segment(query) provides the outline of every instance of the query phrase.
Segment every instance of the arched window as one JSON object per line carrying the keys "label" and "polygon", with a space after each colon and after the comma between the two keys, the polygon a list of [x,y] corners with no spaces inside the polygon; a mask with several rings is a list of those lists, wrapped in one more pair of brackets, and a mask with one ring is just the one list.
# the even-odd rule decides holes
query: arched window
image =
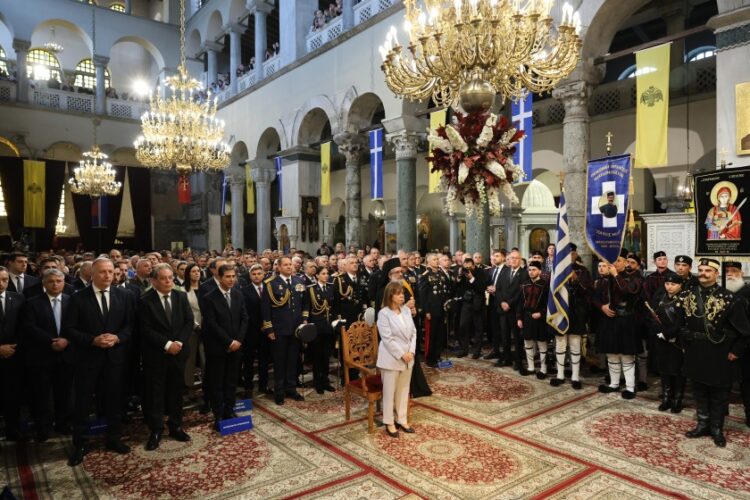
{"label": "arched window", "polygon": [[[95,89],[96,85],[96,71],[95,66],[91,58],[87,58],[78,63],[75,70],[75,80],[74,85],[77,87],[81,87]],[[105,68],[105,88],[110,88],[110,74],[107,68]]]}
{"label": "arched window", "polygon": [[624,80],[630,78],[634,78],[638,76],[650,73],[656,71],[656,68],[648,66],[638,69],[636,65],[632,65],[622,72],[618,78],[618,80]]}
{"label": "arched window", "polygon": [[9,75],[8,67],[7,62],[7,57],[5,52],[3,48],[1,46],[0,49],[0,72],[1,72],[5,75]]}
{"label": "arched window", "polygon": [[690,51],[685,57],[686,61],[689,62],[697,61],[708,58],[715,57],[715,52],[716,48],[713,46],[702,46],[697,48]]}
{"label": "arched window", "polygon": [[115,11],[124,13],[126,11],[125,6],[124,4],[120,3],[112,3],[109,7],[109,9]]}
{"label": "arched window", "polygon": [[38,81],[46,81],[52,79],[62,82],[62,70],[58,59],[48,50],[38,48],[30,50],[27,56],[27,76],[32,79]]}
{"label": "arched window", "polygon": [[7,217],[7,215],[4,197],[2,186],[0,183],[0,217]]}

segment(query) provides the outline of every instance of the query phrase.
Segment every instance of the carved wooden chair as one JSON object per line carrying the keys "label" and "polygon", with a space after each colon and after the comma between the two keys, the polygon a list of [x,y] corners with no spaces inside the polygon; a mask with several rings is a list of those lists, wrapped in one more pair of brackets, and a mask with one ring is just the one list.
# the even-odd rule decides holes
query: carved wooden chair
{"label": "carved wooden chair", "polygon": [[[378,345],[377,325],[369,326],[363,321],[356,321],[350,325],[348,329],[341,327],[344,367],[344,386],[345,412],[346,420],[349,421],[351,416],[351,395],[355,394],[366,399],[368,403],[368,432],[372,434],[375,430],[374,419],[376,406],[382,399],[382,380],[376,368]],[[350,380],[349,373],[350,368],[359,370],[360,376],[357,380]]]}

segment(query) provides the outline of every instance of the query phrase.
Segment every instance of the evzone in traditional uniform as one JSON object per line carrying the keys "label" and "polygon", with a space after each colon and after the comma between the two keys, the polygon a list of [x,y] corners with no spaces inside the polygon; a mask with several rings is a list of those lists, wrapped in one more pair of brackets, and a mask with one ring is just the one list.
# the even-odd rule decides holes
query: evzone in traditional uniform
{"label": "evzone in traditional uniform", "polygon": [[532,375],[535,371],[534,359],[535,349],[539,352],[540,364],[540,371],[536,373],[538,379],[546,379],[547,371],[546,357],[550,334],[546,322],[546,313],[549,284],[541,278],[542,264],[536,261],[531,261],[528,265],[529,280],[520,285],[520,293],[518,305],[516,309],[516,320],[523,337],[527,364],[527,369],[519,372],[523,375]]}
{"label": "evzone in traditional uniform", "polygon": [[569,313],[568,324],[568,331],[564,335],[554,329],[555,347],[555,354],[557,370],[556,377],[550,380],[550,385],[557,387],[564,383],[565,376],[564,371],[566,354],[569,349],[571,369],[571,384],[574,389],[579,390],[583,387],[580,381],[580,370],[582,351],[582,338],[588,331],[589,307],[590,309],[589,299],[593,285],[590,273],[585,267],[575,262],[577,246],[571,242],[570,247],[573,261],[571,278],[566,282],[565,286],[568,292]]}
{"label": "evzone in traditional uniform", "polygon": [[635,315],[641,305],[642,281],[638,274],[625,275],[626,254],[624,250],[613,265],[609,265],[609,276],[602,278],[592,300],[593,305],[602,312],[597,335],[597,348],[600,353],[606,354],[609,368],[610,385],[602,384],[598,390],[604,394],[619,391],[620,375],[624,375],[626,388],[621,392],[623,399],[634,399],[636,390],[635,373],[635,357],[643,349]]}
{"label": "evzone in traditional uniform", "polygon": [[418,281],[418,294],[420,303],[425,316],[425,330],[429,323],[429,337],[425,339],[426,347],[426,361],[428,366],[436,367],[446,343],[446,324],[447,314],[445,306],[451,297],[451,282],[449,276],[438,267],[438,254],[428,254],[426,257],[427,269],[420,277]]}
{"label": "evzone in traditional uniform", "polygon": [[722,266],[714,259],[702,258],[699,265],[699,285],[688,289],[680,295],[677,305],[679,334],[685,350],[684,371],[687,378],[691,380],[697,409],[696,414],[697,426],[685,434],[689,439],[710,435],[717,446],[726,447],[726,439],[723,433],[724,419],[728,411],[729,395],[732,384],[740,378],[740,357],[745,354],[750,336],[750,326],[743,301],[715,282]]}
{"label": "evzone in traditional uniform", "polygon": [[316,283],[308,285],[309,301],[309,321],[316,326],[317,335],[310,345],[312,357],[314,386],[318,394],[323,394],[326,390],[331,392],[335,390],[331,385],[329,379],[329,364],[334,345],[334,333],[331,325],[332,315],[332,306],[334,298],[333,286],[328,283],[328,269],[320,266],[316,271]]}
{"label": "evzone in traditional uniform", "polygon": [[677,308],[678,296],[682,289],[683,279],[675,273],[671,272],[663,276],[661,289],[655,290],[652,297],[647,306],[650,314],[649,321],[649,330],[654,339],[653,343],[656,362],[661,378],[661,386],[662,396],[658,411],[665,411],[670,410],[674,413],[680,413],[683,408],[683,401],[685,385],[685,379],[682,373],[683,363],[683,351],[678,339]]}
{"label": "evzone in traditional uniform", "polygon": [[696,276],[691,273],[693,262],[691,257],[684,255],[679,255],[675,257],[674,266],[675,273],[682,277],[684,282],[683,285],[683,290],[688,290],[699,284]]}
{"label": "evzone in traditional uniform", "polygon": [[[636,387],[637,391],[644,391],[648,389],[648,345],[649,341],[648,326],[648,312],[646,307],[638,307],[635,312],[635,318],[641,344],[641,349],[636,357],[637,365],[637,382]],[[629,279],[636,278],[640,280],[642,284],[641,288],[642,304],[647,303],[648,297],[643,287],[646,281],[640,268],[641,261],[639,256],[634,253],[629,253],[627,257],[626,264],[625,274]]]}

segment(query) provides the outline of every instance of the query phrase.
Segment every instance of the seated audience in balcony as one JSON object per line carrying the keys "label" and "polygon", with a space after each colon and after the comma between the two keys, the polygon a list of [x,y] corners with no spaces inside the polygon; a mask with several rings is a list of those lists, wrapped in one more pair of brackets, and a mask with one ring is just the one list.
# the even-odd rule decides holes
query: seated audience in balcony
{"label": "seated audience in balcony", "polygon": [[279,42],[275,42],[272,46],[273,50],[273,56],[274,56],[278,55],[280,50],[280,46]]}
{"label": "seated audience in balcony", "polygon": [[242,76],[246,73],[246,67],[242,64],[240,63],[237,68],[236,71],[236,77],[238,77],[238,78]]}
{"label": "seated audience in balcony", "polygon": [[65,77],[65,78],[61,88],[62,88],[62,90],[71,92],[75,92],[75,88],[74,81],[73,77],[69,76]]}
{"label": "seated audience in balcony", "polygon": [[312,31],[318,31],[322,29],[325,25],[327,21],[326,17],[322,10],[317,10],[314,17],[312,25]]}
{"label": "seated audience in balcony", "polygon": [[248,66],[250,70],[256,69],[254,68],[255,64],[255,57],[251,57]]}
{"label": "seated audience in balcony", "polygon": [[50,77],[47,81],[47,87],[51,89],[58,89],[58,91],[61,87],[60,82],[56,79],[52,77]]}
{"label": "seated audience in balcony", "polygon": [[111,87],[107,87],[105,91],[106,98],[119,99],[118,93],[117,93],[116,89],[115,89]]}

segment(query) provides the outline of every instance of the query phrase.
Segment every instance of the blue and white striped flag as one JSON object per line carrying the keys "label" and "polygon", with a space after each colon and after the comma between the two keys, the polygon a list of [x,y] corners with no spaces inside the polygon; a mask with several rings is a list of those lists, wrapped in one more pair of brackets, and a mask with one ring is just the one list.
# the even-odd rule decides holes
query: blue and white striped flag
{"label": "blue and white striped flag", "polygon": [[221,209],[221,216],[227,216],[226,210],[228,193],[228,179],[225,173],[222,174]]}
{"label": "blue and white striped flag", "polygon": [[92,228],[107,228],[109,198],[109,196],[101,196],[96,198],[91,198],[91,208]]}
{"label": "blue and white striped flag", "polygon": [[554,270],[550,280],[550,292],[548,296],[547,313],[547,323],[561,334],[567,333],[569,326],[569,300],[568,291],[565,285],[573,273],[570,243],[564,190],[560,197],[556,250],[554,258]]}
{"label": "blue and white striped flag", "polygon": [[279,156],[274,159],[275,162],[276,174],[278,182],[278,210],[281,211],[283,207],[282,198],[282,158]]}
{"label": "blue and white striped flag", "polygon": [[383,198],[383,129],[379,128],[369,131],[370,163],[370,187],[372,200],[379,200]]}
{"label": "blue and white striped flag", "polygon": [[532,118],[533,94],[528,92],[524,99],[512,103],[512,115],[511,119],[516,129],[524,131],[524,135],[517,146],[515,151],[513,160],[515,164],[523,167],[524,177],[521,181],[529,182],[532,178]]}

